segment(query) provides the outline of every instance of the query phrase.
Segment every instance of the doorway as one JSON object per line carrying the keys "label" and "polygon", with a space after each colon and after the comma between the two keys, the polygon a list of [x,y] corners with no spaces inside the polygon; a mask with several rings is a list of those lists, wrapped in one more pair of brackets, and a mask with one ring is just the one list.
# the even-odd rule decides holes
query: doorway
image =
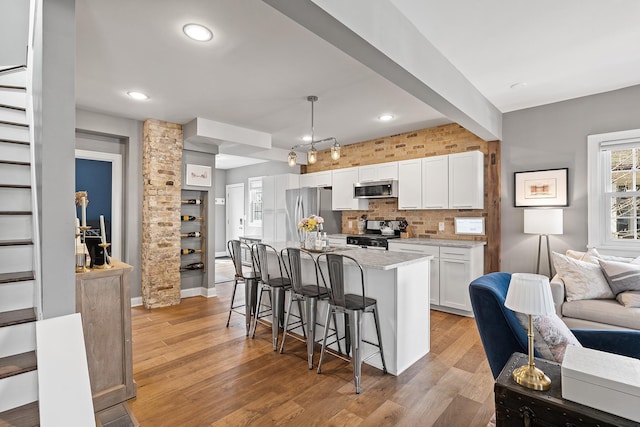
{"label": "doorway", "polygon": [[88,191],[89,206],[87,208],[87,221],[88,225],[99,227],[99,216],[104,215],[107,242],[111,243],[111,256],[116,259],[122,260],[122,158],[120,154],[91,151],[85,150],[75,150],[76,164],[76,191]]}
{"label": "doorway", "polygon": [[235,240],[244,236],[245,226],[244,183],[226,185],[226,241]]}

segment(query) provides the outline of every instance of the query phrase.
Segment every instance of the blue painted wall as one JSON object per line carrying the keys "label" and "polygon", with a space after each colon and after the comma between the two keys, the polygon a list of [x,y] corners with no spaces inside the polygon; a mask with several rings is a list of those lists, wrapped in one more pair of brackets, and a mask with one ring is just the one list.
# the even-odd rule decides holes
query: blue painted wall
{"label": "blue painted wall", "polygon": [[[89,202],[86,213],[88,225],[99,228],[99,216],[104,214],[107,239],[110,242],[110,229],[112,205],[112,163],[107,161],[80,159],[76,159],[76,191],[87,191]],[[81,218],[81,212],[79,206],[76,211],[77,218]]]}

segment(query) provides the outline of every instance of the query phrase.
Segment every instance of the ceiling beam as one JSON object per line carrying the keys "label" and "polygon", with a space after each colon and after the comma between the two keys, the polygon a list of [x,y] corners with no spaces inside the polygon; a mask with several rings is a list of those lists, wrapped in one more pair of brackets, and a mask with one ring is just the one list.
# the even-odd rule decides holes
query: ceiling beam
{"label": "ceiling beam", "polygon": [[502,136],[502,113],[477,90],[413,25],[389,0],[295,0],[262,0],[268,4],[412,95],[424,102],[484,140],[500,140]]}

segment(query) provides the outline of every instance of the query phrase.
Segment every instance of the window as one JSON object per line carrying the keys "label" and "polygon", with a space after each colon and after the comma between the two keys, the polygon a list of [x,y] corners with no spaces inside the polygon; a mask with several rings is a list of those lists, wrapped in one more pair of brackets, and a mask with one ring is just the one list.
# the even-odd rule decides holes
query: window
{"label": "window", "polygon": [[589,234],[588,238],[589,246],[617,251],[621,254],[630,251],[640,251],[640,129],[588,136],[588,166],[589,188],[588,200],[589,212],[588,224]]}
{"label": "window", "polygon": [[263,208],[262,201],[262,178],[249,178],[249,226],[258,227],[262,226],[262,212]]}

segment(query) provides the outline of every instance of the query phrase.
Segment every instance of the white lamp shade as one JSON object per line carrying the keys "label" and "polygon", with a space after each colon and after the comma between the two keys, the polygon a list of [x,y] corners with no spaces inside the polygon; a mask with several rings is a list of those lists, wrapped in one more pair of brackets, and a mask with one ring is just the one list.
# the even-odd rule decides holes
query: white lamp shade
{"label": "white lamp shade", "polygon": [[554,235],[563,234],[563,209],[524,209],[524,233],[528,234],[549,235]]}
{"label": "white lamp shade", "polygon": [[505,306],[514,311],[526,314],[537,315],[550,315],[555,313],[555,309],[548,277],[542,275],[526,273],[513,273],[511,279],[505,302]]}

